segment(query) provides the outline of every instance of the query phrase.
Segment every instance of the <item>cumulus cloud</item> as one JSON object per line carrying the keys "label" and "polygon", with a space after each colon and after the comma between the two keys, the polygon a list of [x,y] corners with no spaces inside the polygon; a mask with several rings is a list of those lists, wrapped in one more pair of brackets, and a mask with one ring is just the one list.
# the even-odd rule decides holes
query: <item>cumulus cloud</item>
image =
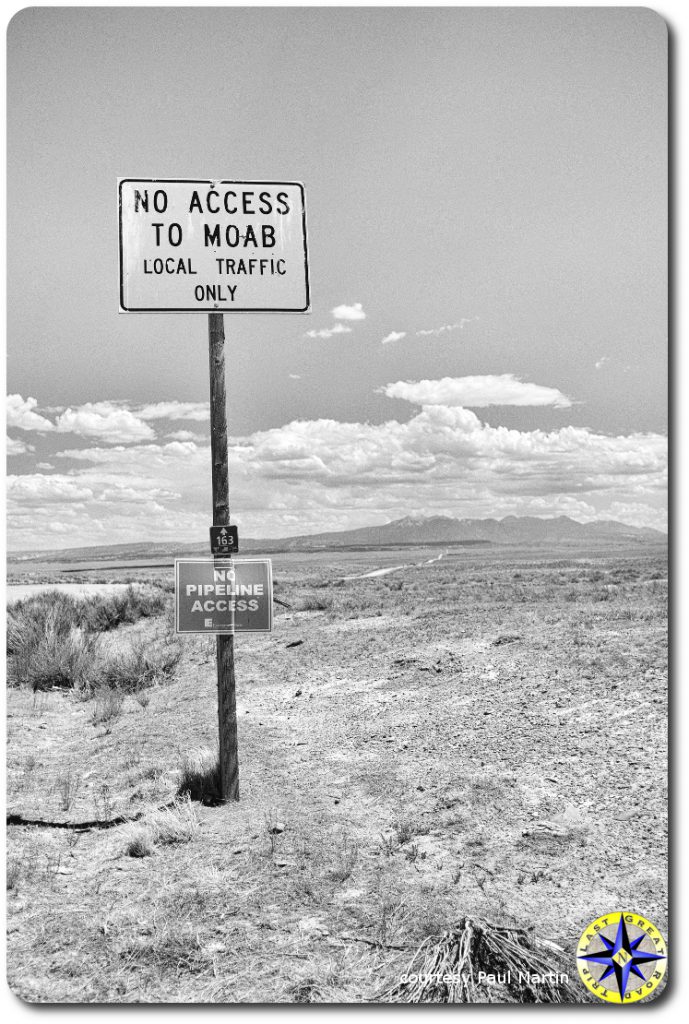
{"label": "cumulus cloud", "polygon": [[458,406],[473,408],[501,405],[512,406],[551,406],[557,408],[567,408],[571,406],[571,400],[556,388],[521,381],[512,374],[469,376],[457,378],[446,377],[438,380],[399,381],[386,385],[378,390],[389,397],[402,399],[423,406],[431,405],[453,407]]}
{"label": "cumulus cloud", "polygon": [[209,419],[210,409],[208,402],[185,402],[173,401],[153,403],[136,406],[124,401],[88,402],[75,407],[54,406],[43,410],[59,414],[55,423],[35,411],[38,403],[35,398],[29,397],[25,400],[18,393],[7,397],[7,417],[8,425],[22,430],[72,432],[86,436],[107,436],[112,429],[114,442],[151,439],[156,435],[146,421],[167,419],[172,420],[188,420],[201,422]]}
{"label": "cumulus cloud", "polygon": [[607,510],[603,510],[597,518],[621,522],[663,531],[667,531],[668,523],[667,507],[653,507],[637,502],[613,502]]}
{"label": "cumulus cloud", "polygon": [[302,379],[300,374],[291,373],[288,375],[290,379],[294,380],[298,380]]}
{"label": "cumulus cloud", "polygon": [[[200,539],[206,534],[211,500],[209,447],[196,445],[193,441],[107,446],[98,441],[98,447],[68,449],[56,454],[56,460],[74,463],[76,467],[48,475],[34,473],[9,477],[7,487],[7,519],[11,549],[35,547],[37,533],[42,537],[38,547],[71,546],[161,537],[172,540],[187,536]],[[58,532],[60,536],[56,543],[50,535]]]}
{"label": "cumulus cloud", "polygon": [[305,336],[311,338],[329,338],[337,334],[348,333],[352,333],[352,328],[340,323],[336,323],[332,327],[318,330],[315,329],[305,332]]}
{"label": "cumulus cloud", "polygon": [[363,310],[362,303],[358,302],[351,305],[343,304],[334,307],[332,311],[332,316],[337,320],[347,320],[356,321],[366,319],[366,314]]}
{"label": "cumulus cloud", "polygon": [[95,447],[91,448],[67,449],[56,453],[55,458],[66,458],[90,463],[107,464],[117,467],[117,472],[125,472],[128,465],[135,469],[144,461],[149,471],[154,463],[161,471],[172,464],[181,471],[182,462],[190,457],[209,458],[207,445],[203,447],[190,440],[186,441],[175,440],[164,444],[149,444],[126,447],[122,445],[106,448]]}
{"label": "cumulus cloud", "polygon": [[196,434],[188,430],[179,430],[168,433],[166,437],[171,440],[184,441],[201,441],[205,438],[201,435]]}
{"label": "cumulus cloud", "polygon": [[602,356],[595,364],[595,368],[598,370],[602,369],[603,366],[611,360],[608,356]]}
{"label": "cumulus cloud", "polygon": [[381,340],[381,344],[386,344],[393,343],[405,337],[407,332],[400,332],[392,331]]}
{"label": "cumulus cloud", "polygon": [[[511,429],[486,425],[469,407],[428,402],[404,422],[393,419],[383,423],[342,422],[332,419],[296,420],[279,427],[229,439],[229,469],[233,514],[245,536],[276,536],[370,524],[416,512],[471,517],[568,514],[583,521],[603,515],[639,525],[662,525],[666,506],[667,438],[657,434],[604,435],[581,427],[565,426],[553,431]],[[51,475],[32,473],[8,478],[8,523],[11,549],[33,546],[37,532],[44,537],[43,547],[165,537],[173,541],[204,537],[210,508],[210,450],[193,439],[111,444],[98,437],[91,448],[67,448],[52,458],[62,469]]]}
{"label": "cumulus cloud", "polygon": [[472,479],[500,489],[511,488],[537,494],[594,490],[616,475],[647,478],[664,470],[666,439],[658,435],[632,435],[628,437],[606,437],[578,427],[564,427],[555,431],[520,431],[484,424],[467,408],[428,405],[405,424],[393,420],[379,425],[340,422],[335,420],[295,421],[281,428],[256,433],[237,450],[239,461],[263,477],[320,480],[324,486],[378,484],[415,480],[419,474],[438,481]]}
{"label": "cumulus cloud", "polygon": [[45,417],[34,411],[38,404],[36,398],[28,397],[25,401],[20,394],[7,395],[7,426],[13,427],[27,431],[47,432],[55,429],[53,423]]}
{"label": "cumulus cloud", "polygon": [[7,494],[10,501],[18,501],[26,507],[48,503],[82,502],[93,499],[94,495],[93,490],[74,477],[55,475],[28,474],[19,476],[7,476]]}
{"label": "cumulus cloud", "polygon": [[86,403],[73,409],[68,407],[56,420],[56,430],[61,433],[72,433],[87,437],[97,437],[110,444],[134,442],[155,438],[155,434],[150,426],[126,408],[111,402],[100,402],[96,403]]}
{"label": "cumulus cloud", "polygon": [[6,442],[6,452],[8,456],[16,456],[33,452],[36,449],[31,445],[20,439],[15,439],[7,435]]}
{"label": "cumulus cloud", "polygon": [[169,401],[149,404],[141,407],[135,407],[133,411],[138,418],[144,420],[154,420],[161,419],[204,421],[210,419],[210,407],[208,402],[189,402]]}
{"label": "cumulus cloud", "polygon": [[351,333],[353,328],[342,323],[339,321],[356,321],[365,319],[366,315],[360,302],[352,305],[343,304],[332,309],[332,316],[337,322],[330,327],[326,328],[309,330],[305,332],[305,336],[311,338],[321,338],[326,339],[338,334]]}

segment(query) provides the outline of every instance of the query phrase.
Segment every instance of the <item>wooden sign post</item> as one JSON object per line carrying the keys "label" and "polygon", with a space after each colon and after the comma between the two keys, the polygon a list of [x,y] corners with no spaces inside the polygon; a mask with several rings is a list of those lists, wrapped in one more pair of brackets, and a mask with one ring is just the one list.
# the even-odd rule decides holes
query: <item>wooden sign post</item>
{"label": "wooden sign post", "polygon": [[[224,333],[223,312],[308,312],[310,308],[304,188],[300,182],[248,181],[206,179],[119,178],[118,183],[119,234],[119,305],[121,313],[209,313],[209,339],[213,528],[230,527],[228,477]],[[272,578],[269,562],[264,572],[244,561],[247,578],[238,596],[234,582],[228,583],[228,555],[237,550],[235,527],[232,540],[211,541],[214,558],[213,584],[203,583],[204,597],[216,589],[220,600],[196,601],[209,615],[198,622],[191,607],[191,628],[178,628],[178,632],[216,632],[220,779],[222,801],[239,800],[237,724],[234,663],[235,597],[254,592],[252,601],[236,600],[242,631],[269,631],[272,627],[272,605],[266,616],[264,604],[272,600]],[[213,611],[217,602],[217,612],[224,614],[231,604],[232,621],[219,623],[227,632],[219,631]],[[198,594],[198,582],[186,584],[187,595]],[[176,593],[176,608],[179,613],[181,595]]]}
{"label": "wooden sign post", "polygon": [[[223,314],[209,313],[209,355],[213,526],[228,526],[230,521],[228,471],[224,331]],[[234,637],[231,633],[216,636],[219,742],[220,796],[223,801],[239,801],[239,770],[234,659]]]}

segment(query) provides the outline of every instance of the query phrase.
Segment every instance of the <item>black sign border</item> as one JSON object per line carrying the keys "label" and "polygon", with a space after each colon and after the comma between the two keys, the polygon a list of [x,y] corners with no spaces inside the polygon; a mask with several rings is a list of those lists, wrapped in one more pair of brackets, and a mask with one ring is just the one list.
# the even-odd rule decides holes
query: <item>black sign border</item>
{"label": "black sign border", "polygon": [[[118,179],[118,225],[119,267],[119,313],[126,313],[224,313],[309,313],[311,308],[307,236],[305,189],[301,182],[287,181],[250,181],[219,179],[156,179],[127,177]],[[302,206],[302,231],[306,293],[306,305],[302,308],[284,308],[280,307],[262,308],[226,308],[210,307],[138,308],[128,308],[124,304],[123,256],[122,201],[122,185],[136,182],[151,184],[205,184],[210,185],[239,184],[274,186],[284,185],[297,187],[301,190]]]}

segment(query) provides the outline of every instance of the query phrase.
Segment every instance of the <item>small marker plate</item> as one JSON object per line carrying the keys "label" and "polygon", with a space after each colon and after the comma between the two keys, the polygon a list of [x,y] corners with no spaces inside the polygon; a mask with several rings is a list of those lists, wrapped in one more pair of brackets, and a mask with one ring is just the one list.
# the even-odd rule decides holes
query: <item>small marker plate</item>
{"label": "small marker plate", "polygon": [[210,526],[210,533],[211,553],[223,555],[239,552],[238,539],[238,528],[235,526]]}

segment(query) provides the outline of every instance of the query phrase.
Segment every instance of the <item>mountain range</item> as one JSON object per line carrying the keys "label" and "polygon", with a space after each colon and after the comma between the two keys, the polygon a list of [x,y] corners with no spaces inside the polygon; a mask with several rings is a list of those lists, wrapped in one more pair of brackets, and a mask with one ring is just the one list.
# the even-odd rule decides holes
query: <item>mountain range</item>
{"label": "mountain range", "polygon": [[[667,535],[657,530],[637,527],[610,520],[581,523],[565,516],[550,518],[508,516],[502,519],[459,519],[443,516],[423,516],[411,515],[384,525],[274,539],[240,538],[240,553],[328,550],[342,548],[376,548],[405,545],[529,545],[605,543],[621,544],[666,543]],[[168,541],[120,544],[64,549],[52,551],[8,553],[8,563],[34,561],[49,562],[122,560],[176,556],[209,555],[209,545],[202,543],[177,543]]]}

